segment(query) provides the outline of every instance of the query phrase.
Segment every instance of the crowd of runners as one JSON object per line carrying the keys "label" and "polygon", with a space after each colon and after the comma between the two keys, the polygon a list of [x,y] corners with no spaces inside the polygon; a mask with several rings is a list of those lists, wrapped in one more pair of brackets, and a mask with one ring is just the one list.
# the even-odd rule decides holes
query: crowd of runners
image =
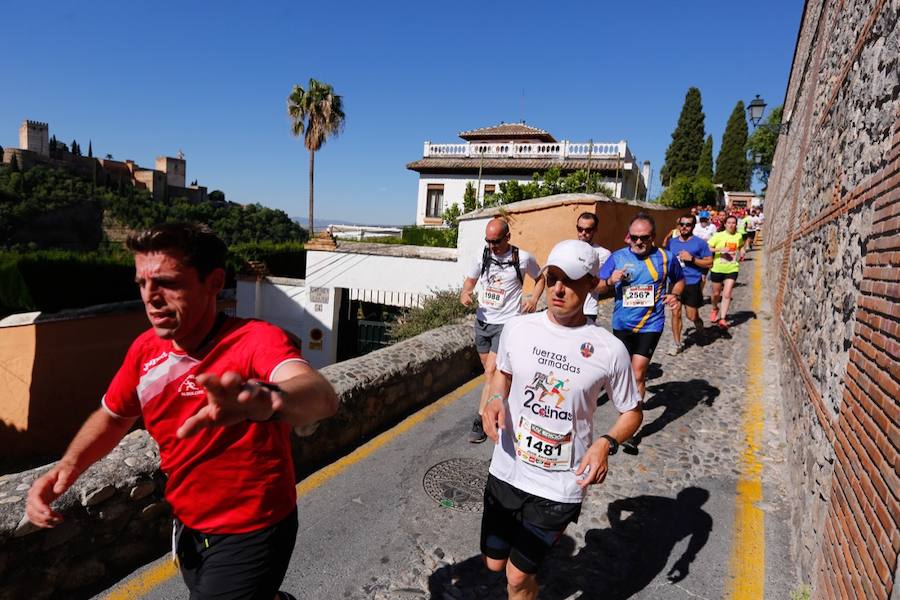
{"label": "crowd of runners", "polygon": [[[670,311],[675,355],[682,350],[682,306],[697,335],[706,332],[701,314],[706,279],[711,280],[711,326],[727,331],[735,282],[763,218],[761,211],[725,215],[701,208],[679,217],[662,248],[656,246],[657,226],[650,214],[635,214],[624,233],[625,246],[612,252],[594,243],[598,236],[598,216],[587,212],[576,218],[574,237],[555,244],[542,268],[532,254],[512,244],[509,223],[498,217],[486,224],[484,251],[467,269],[460,301],[468,306],[478,296],[474,341],[487,379],[468,440],[495,442],[485,493],[480,545],[487,569],[506,572],[510,599],[536,599],[539,566],[570,523],[578,519],[586,488],[607,478],[608,458],[621,447],[635,454],[633,439],[641,424],[648,368]],[[320,421],[336,413],[338,402],[331,384],[303,360],[298,342],[276,326],[217,313],[216,299],[224,284],[226,247],[206,226],[169,222],[133,235],[126,242],[135,259],[136,280],[151,327],[133,342],[100,404],[76,435],[62,459],[34,482],[27,496],[27,519],[41,527],[55,527],[64,519],[51,506],[90,465],[111,451],[139,419],[159,445],[161,467],[168,477],[165,496],[173,512],[172,553],[193,599],[292,599],[280,588],[294,547],[298,525],[290,434],[310,435]],[[594,436],[593,415],[603,394],[620,413],[610,430]],[[598,323],[598,300],[606,295],[615,298],[611,323]],[[524,294],[526,276],[533,282],[532,294]],[[536,311],[543,294],[547,310]]]}
{"label": "crowd of runners", "polygon": [[[620,449],[635,455],[639,450],[633,439],[641,424],[648,369],[670,313],[673,344],[670,355],[683,352],[683,310],[700,343],[707,341],[707,328],[701,315],[707,278],[711,283],[709,324],[718,331],[729,330],[729,311],[741,265],[764,219],[761,209],[724,214],[708,208],[696,208],[679,217],[658,248],[656,221],[647,213],[635,214],[624,233],[624,246],[612,252],[596,244],[598,217],[586,211],[576,219],[574,237],[555,244],[542,268],[529,253],[512,244],[509,223],[498,217],[487,223],[484,253],[469,266],[459,301],[468,306],[479,289],[474,339],[487,379],[468,440],[476,444],[489,438],[495,443],[485,492],[480,547],[487,568],[506,573],[510,599],[534,599],[538,593],[537,573],[543,560],[571,522],[577,521],[586,487],[604,481],[608,470],[608,457]],[[594,436],[593,415],[604,394],[620,414],[609,431]],[[614,297],[611,323],[598,323],[598,300],[603,297]],[[534,294],[524,296],[525,274],[534,280]],[[546,289],[546,311],[535,312],[540,293]]]}

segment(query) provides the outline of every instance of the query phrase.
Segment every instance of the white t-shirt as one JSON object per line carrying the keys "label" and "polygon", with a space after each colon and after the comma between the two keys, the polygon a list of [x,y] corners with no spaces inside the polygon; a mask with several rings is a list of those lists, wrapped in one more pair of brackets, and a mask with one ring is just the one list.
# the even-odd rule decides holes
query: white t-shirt
{"label": "white t-shirt", "polygon": [[[467,278],[478,279],[479,291],[479,305],[476,312],[476,318],[489,324],[503,324],[520,313],[522,297],[522,284],[519,280],[515,267],[512,263],[512,249],[500,256],[490,255],[490,266],[483,276],[481,272],[482,266],[482,257],[478,255],[466,274]],[[536,280],[540,274],[540,268],[534,256],[519,248],[519,264],[523,278],[526,274]]]}
{"label": "white t-shirt", "polygon": [[759,217],[753,215],[747,216],[746,231],[758,231],[760,223]]}
{"label": "white t-shirt", "polygon": [[707,241],[718,231],[716,226],[711,223],[704,227],[698,222],[695,226],[693,230],[693,235]]}
{"label": "white t-shirt", "polygon": [[[585,299],[583,310],[583,314],[596,316],[598,313],[598,303],[599,295],[596,291],[592,291]],[[603,247],[598,245],[593,246],[598,258],[598,268],[595,274],[597,276],[607,258],[611,255],[610,251]]]}
{"label": "white t-shirt", "polygon": [[[583,492],[578,485],[575,473],[583,456],[593,441],[592,420],[600,390],[606,390],[617,410],[624,412],[639,406],[640,400],[631,367],[631,359],[624,345],[606,329],[591,323],[578,327],[565,327],[551,321],[546,311],[515,318],[504,326],[497,355],[497,368],[512,376],[512,384],[506,404],[507,412],[499,443],[495,446],[489,471],[494,476],[525,492],[557,502],[573,503],[582,502]],[[528,451],[557,461],[552,470],[539,466],[528,458]],[[563,440],[559,443],[537,442],[538,436],[531,434],[543,434],[542,440]]]}

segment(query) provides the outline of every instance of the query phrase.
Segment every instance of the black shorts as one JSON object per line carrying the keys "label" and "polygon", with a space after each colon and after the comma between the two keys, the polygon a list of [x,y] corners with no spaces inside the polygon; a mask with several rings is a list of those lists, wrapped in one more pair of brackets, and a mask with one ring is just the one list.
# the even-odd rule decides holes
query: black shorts
{"label": "black shorts", "polygon": [[737,280],[738,276],[738,272],[730,273],[724,273],[710,272],[709,277],[710,281],[714,283],[721,283],[728,279]]}
{"label": "black shorts", "polygon": [[703,303],[703,298],[699,281],[698,283],[685,285],[681,295],[681,303],[685,306],[693,308],[700,308]]}
{"label": "black shorts", "polygon": [[748,231],[745,233],[745,237],[751,240],[754,240],[756,236],[757,232],[758,231]]}
{"label": "black shorts", "polygon": [[552,547],[558,540],[569,523],[577,522],[581,509],[581,503],[560,503],[529,494],[489,474],[484,496],[484,508],[481,531],[481,551],[484,556],[497,560],[508,560],[523,573],[535,574]]}
{"label": "black shorts", "polygon": [[663,332],[634,332],[630,330],[612,330],[615,337],[622,341],[631,356],[636,355],[640,355],[650,359],[653,355]]}
{"label": "black shorts", "polygon": [[191,600],[214,598],[218,600],[271,600],[279,589],[285,574],[294,548],[298,526],[297,512],[295,508],[287,518],[270,527],[244,534],[204,534],[193,530],[176,521],[177,553],[182,576],[190,592]]}

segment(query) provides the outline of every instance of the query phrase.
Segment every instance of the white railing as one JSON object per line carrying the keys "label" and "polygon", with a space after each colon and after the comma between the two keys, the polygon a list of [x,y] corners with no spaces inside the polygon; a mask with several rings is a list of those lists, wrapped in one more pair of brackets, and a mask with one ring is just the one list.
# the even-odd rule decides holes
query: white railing
{"label": "white railing", "polygon": [[576,143],[563,140],[559,142],[517,143],[513,142],[499,143],[484,143],[436,144],[425,141],[423,158],[480,158],[580,158],[626,158],[629,154],[625,140],[615,143],[594,143],[588,142]]}

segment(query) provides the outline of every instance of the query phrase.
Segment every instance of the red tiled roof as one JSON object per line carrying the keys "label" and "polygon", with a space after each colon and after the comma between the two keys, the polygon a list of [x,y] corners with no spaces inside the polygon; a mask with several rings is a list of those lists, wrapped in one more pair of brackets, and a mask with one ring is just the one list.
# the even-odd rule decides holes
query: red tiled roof
{"label": "red tiled roof", "polygon": [[[477,172],[480,166],[484,172],[501,173],[531,173],[556,167],[565,172],[575,171],[588,168],[589,161],[585,159],[568,159],[562,160],[550,158],[542,159],[512,159],[506,158],[481,160],[477,158],[425,158],[414,161],[406,165],[407,169],[419,172]],[[590,168],[594,171],[604,170],[611,171],[622,169],[623,161],[619,160],[595,160],[590,160]]]}
{"label": "red tiled roof", "polygon": [[514,139],[537,139],[541,141],[552,142],[557,141],[550,133],[542,129],[530,126],[523,123],[502,123],[498,125],[460,132],[459,137],[466,140],[505,139],[511,140]]}

